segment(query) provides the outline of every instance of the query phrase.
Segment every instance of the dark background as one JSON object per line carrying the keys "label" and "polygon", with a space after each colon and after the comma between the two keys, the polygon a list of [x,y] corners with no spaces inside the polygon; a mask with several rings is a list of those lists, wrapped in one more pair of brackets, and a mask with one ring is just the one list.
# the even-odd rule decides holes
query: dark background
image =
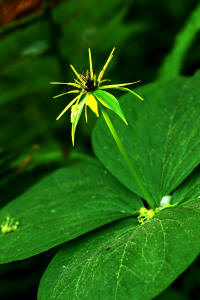
{"label": "dark background", "polygon": [[[73,149],[71,142],[71,128],[69,112],[58,121],[55,120],[60,111],[64,108],[71,98],[70,95],[53,100],[53,96],[67,90],[60,86],[49,85],[49,81],[73,81],[74,75],[69,66],[70,62],[83,74],[88,67],[88,47],[92,49],[94,69],[98,74],[114,45],[117,51],[104,78],[111,78],[113,83],[133,82],[140,79],[145,84],[158,79],[161,67],[166,56],[172,50],[176,36],[181,31],[198,2],[189,0],[170,0],[166,1],[158,0],[79,0],[54,1],[30,0],[24,1],[14,0],[0,1],[0,132],[0,207],[20,194],[49,173],[61,166],[75,164],[89,155],[93,155],[91,144],[91,133],[96,121],[95,115],[89,113],[89,123],[85,124],[84,117],[80,120],[76,135],[76,143]],[[36,299],[37,289],[40,278],[55,251],[55,249],[48,252],[23,261],[0,266],[0,299]],[[169,299],[173,300],[200,299],[196,293],[200,282],[199,273],[200,262],[198,258],[185,273],[184,273],[161,295],[157,299],[162,300]],[[197,34],[188,51],[181,70],[181,75],[190,76],[200,67],[200,34]]]}

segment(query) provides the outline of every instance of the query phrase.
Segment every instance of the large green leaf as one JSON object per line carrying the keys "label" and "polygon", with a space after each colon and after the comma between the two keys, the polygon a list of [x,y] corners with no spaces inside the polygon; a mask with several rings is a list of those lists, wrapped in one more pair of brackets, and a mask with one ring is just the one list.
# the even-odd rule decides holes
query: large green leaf
{"label": "large green leaf", "polygon": [[[156,205],[158,205],[162,197],[171,193],[191,172],[200,163],[200,143],[199,126],[200,104],[200,73],[198,73],[193,78],[177,78],[173,80],[163,81],[158,82],[147,85],[139,89],[139,94],[145,98],[143,102],[139,101],[135,101],[135,97],[130,93],[121,98],[122,108],[129,125],[128,128],[114,116],[110,116],[124,145],[131,159],[135,166],[144,185],[149,192]],[[94,131],[93,138],[94,149],[97,156],[110,171],[116,177],[129,188],[142,197],[142,195],[136,183],[130,174],[103,119],[100,119]]]}
{"label": "large green leaf", "polygon": [[41,281],[38,300],[54,299],[58,300],[75,299],[99,300],[122,299],[147,300],[151,299],[157,295],[163,290],[181,273],[182,273],[198,254],[200,249],[200,233],[198,225],[200,221],[200,204],[193,200],[179,207],[165,209],[159,212],[156,217],[147,222],[142,225],[138,225],[137,221],[133,218],[129,218],[117,222],[102,229],[64,245],[58,252],[47,269]]}
{"label": "large green leaf", "polygon": [[94,160],[89,160],[70,168],[63,168],[50,175],[25,193],[4,207],[0,212],[0,225],[4,222],[7,216],[14,218],[14,222],[19,222],[17,229],[7,233],[0,233],[0,263],[4,263],[12,261],[26,258],[44,251],[96,228],[113,221],[133,214],[141,205],[139,198],[130,192],[117,181],[103,168],[101,164]]}

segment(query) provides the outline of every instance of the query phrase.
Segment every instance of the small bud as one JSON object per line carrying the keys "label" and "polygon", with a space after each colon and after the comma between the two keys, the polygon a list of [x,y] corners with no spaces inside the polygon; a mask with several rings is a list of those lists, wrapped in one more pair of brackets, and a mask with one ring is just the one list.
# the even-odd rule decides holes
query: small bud
{"label": "small bud", "polygon": [[172,196],[168,195],[164,196],[163,196],[161,200],[160,205],[161,208],[165,207],[165,206],[170,204]]}

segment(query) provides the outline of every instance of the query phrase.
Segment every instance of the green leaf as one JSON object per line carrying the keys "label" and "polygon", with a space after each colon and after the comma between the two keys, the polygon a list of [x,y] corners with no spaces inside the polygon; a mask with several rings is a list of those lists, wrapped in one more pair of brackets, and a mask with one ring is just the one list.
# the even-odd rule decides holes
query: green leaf
{"label": "green leaf", "polygon": [[7,216],[13,217],[13,222],[19,222],[17,228],[8,233],[0,233],[0,263],[6,263],[11,261],[23,259],[47,250],[53,247],[103,225],[118,219],[133,215],[142,204],[138,197],[134,195],[125,188],[117,181],[103,168],[101,164],[94,160],[89,160],[70,168],[63,168],[48,176],[25,193],[4,207],[0,212],[0,225],[4,222]]}
{"label": "green leaf", "polygon": [[[139,94],[144,98],[144,102],[136,101],[130,93],[121,97],[122,106],[129,125],[128,128],[114,116],[110,116],[113,123],[117,130],[119,136],[137,170],[143,184],[146,188],[157,206],[158,206],[163,196],[168,195],[175,190],[200,162],[200,143],[199,126],[200,104],[200,73],[198,72],[193,78],[177,78],[173,80],[163,81],[158,82],[147,85],[139,89]],[[110,172],[121,182],[135,193],[142,196],[137,184],[131,176],[123,159],[120,154],[110,133],[103,119],[100,119],[93,133],[93,144],[96,155]]]}
{"label": "green leaf", "polygon": [[58,252],[48,267],[42,278],[39,289],[38,300],[53,299],[59,300],[74,299],[100,300],[121,299],[148,300],[153,298],[166,288],[177,276],[183,272],[199,253],[200,247],[200,235],[199,231],[200,213],[200,203],[188,202],[186,205],[174,208],[168,208],[161,211],[153,219],[139,226],[134,218],[128,218],[107,226],[102,229],[64,245]]}
{"label": "green leaf", "polygon": [[110,109],[114,112],[127,124],[127,122],[121,109],[118,101],[113,95],[105,91],[98,89],[94,91],[93,94],[97,99],[99,101],[106,107]]}

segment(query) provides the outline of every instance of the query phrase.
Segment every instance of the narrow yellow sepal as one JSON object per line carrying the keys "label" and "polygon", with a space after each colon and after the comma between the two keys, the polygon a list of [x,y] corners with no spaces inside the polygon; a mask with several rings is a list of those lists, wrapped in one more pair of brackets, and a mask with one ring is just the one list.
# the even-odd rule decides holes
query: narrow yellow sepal
{"label": "narrow yellow sepal", "polygon": [[135,81],[137,82],[127,83],[119,84],[105,85],[102,87],[106,88],[117,87],[121,87],[134,84],[141,82],[139,81]]}
{"label": "narrow yellow sepal", "polygon": [[102,80],[99,82],[100,84],[107,81],[112,81],[109,79],[105,79],[103,80]]}
{"label": "narrow yellow sepal", "polygon": [[56,82],[50,82],[50,84],[62,84],[72,86],[79,88],[80,88],[80,84],[74,83],[70,83],[72,82],[68,83]]}
{"label": "narrow yellow sepal", "polygon": [[53,97],[54,98],[56,98],[67,94],[76,93],[80,93],[80,90],[72,90],[61,94],[59,94]]}
{"label": "narrow yellow sepal", "polygon": [[66,84],[68,83],[60,82],[50,82],[50,84]]}

